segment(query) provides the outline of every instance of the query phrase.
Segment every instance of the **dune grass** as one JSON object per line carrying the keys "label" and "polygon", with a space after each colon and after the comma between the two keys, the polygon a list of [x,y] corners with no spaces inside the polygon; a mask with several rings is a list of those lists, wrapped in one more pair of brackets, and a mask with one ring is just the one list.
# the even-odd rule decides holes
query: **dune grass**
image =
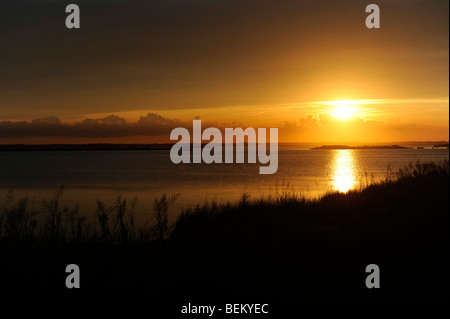
{"label": "dune grass", "polygon": [[306,198],[292,188],[266,196],[252,198],[245,192],[238,202],[217,203],[213,200],[182,211],[174,224],[169,226],[168,215],[169,208],[177,199],[180,194],[169,196],[164,194],[159,198],[154,198],[152,218],[139,225],[135,225],[135,212],[137,204],[137,197],[130,200],[118,195],[113,205],[108,206],[101,200],[96,201],[96,209],[93,220],[80,213],[77,205],[71,209],[61,206],[60,201],[64,191],[61,186],[50,200],[42,201],[40,209],[30,207],[29,198],[16,199],[12,190],[7,192],[3,210],[0,214],[0,243],[20,243],[35,242],[51,244],[84,243],[100,243],[123,244],[141,243],[183,238],[188,241],[221,238],[256,238],[271,235],[281,238],[294,231],[293,237],[301,234],[327,232],[345,228],[349,237],[357,234],[362,236],[381,231],[388,232],[397,227],[407,229],[396,224],[405,222],[404,217],[410,223],[417,222],[420,226],[427,222],[438,222],[429,219],[436,218],[435,211],[442,211],[441,207],[448,206],[448,190],[449,162],[446,160],[440,163],[431,162],[410,164],[394,172],[388,167],[385,180],[378,182],[368,181],[357,190],[352,190],[347,193],[330,192],[317,199]]}
{"label": "dune grass", "polygon": [[166,296],[183,299],[187,296],[214,296],[254,298],[284,298],[373,298],[373,293],[364,287],[366,265],[376,262],[383,270],[383,294],[389,298],[426,296],[440,297],[439,287],[448,283],[449,209],[449,161],[438,163],[415,163],[396,171],[388,170],[386,178],[378,183],[369,182],[359,189],[346,193],[330,192],[317,199],[308,199],[292,188],[264,197],[252,198],[246,193],[236,202],[220,203],[209,201],[182,212],[173,224],[169,224],[168,212],[178,195],[154,198],[151,218],[138,226],[135,221],[136,198],[129,200],[119,196],[110,206],[99,200],[94,214],[89,217],[80,213],[78,207],[71,208],[61,207],[60,201],[64,190],[59,188],[50,200],[44,201],[38,209],[26,198],[16,199],[12,191],[8,191],[3,210],[0,214],[0,274],[0,286],[15,289],[64,289],[65,266],[75,262],[82,268],[84,289],[119,289],[129,292],[133,289],[144,289],[147,296],[157,299]]}
{"label": "dune grass", "polygon": [[[272,234],[281,237],[311,234],[315,236],[339,230],[345,236],[369,236],[369,234],[394,232],[410,230],[412,226],[424,228],[429,222],[437,228],[441,227],[442,219],[448,219],[449,175],[449,162],[446,160],[440,163],[428,162],[424,163],[418,162],[401,168],[394,173],[389,167],[384,181],[378,182],[368,182],[358,190],[352,190],[347,193],[330,192],[317,199],[309,199],[292,190],[265,197],[251,199],[248,194],[244,194],[239,202],[233,203],[219,204],[213,201],[182,212],[175,225],[172,238],[202,238],[206,241],[223,236],[223,238],[241,236],[251,238],[260,237],[264,238]],[[441,233],[432,231],[427,235],[431,237]]]}
{"label": "dune grass", "polygon": [[54,196],[49,200],[43,200],[39,208],[35,208],[30,202],[28,197],[16,199],[13,190],[7,191],[5,204],[3,210],[0,214],[0,242],[8,245],[38,243],[38,244],[61,245],[75,243],[130,244],[165,240],[169,235],[168,211],[170,206],[176,201],[178,195],[168,196],[164,194],[159,198],[154,198],[152,216],[141,225],[135,225],[135,213],[137,205],[137,197],[128,200],[120,195],[115,198],[113,205],[108,206],[103,200],[97,200],[95,213],[89,217],[80,213],[78,204],[74,208],[62,207],[60,201],[64,191],[62,186],[55,191]]}

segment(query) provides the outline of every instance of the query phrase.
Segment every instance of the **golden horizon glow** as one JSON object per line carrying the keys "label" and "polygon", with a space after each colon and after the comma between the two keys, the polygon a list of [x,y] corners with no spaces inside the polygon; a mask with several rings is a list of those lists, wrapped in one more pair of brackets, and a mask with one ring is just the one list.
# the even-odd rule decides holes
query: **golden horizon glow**
{"label": "golden horizon glow", "polygon": [[[326,0],[322,6],[308,4],[303,1],[211,1],[207,5],[201,1],[172,1],[168,4],[156,5],[151,1],[142,1],[142,7],[124,5],[118,11],[114,0],[105,5],[108,21],[96,21],[104,27],[82,29],[70,37],[59,28],[49,28],[58,9],[57,0],[24,12],[19,4],[8,6],[8,28],[2,30],[2,38],[7,39],[8,48],[0,51],[0,67],[3,81],[0,90],[0,144],[48,143],[117,141],[133,143],[149,141],[170,142],[170,130],[175,127],[190,127],[194,118],[202,119],[202,127],[233,128],[279,128],[279,143],[365,144],[419,141],[449,141],[449,78],[448,1],[418,1],[407,7],[400,1],[386,1],[386,21],[396,21],[385,28],[370,31],[364,25],[365,14],[359,6],[349,5],[336,6],[334,1]],[[43,23],[34,24],[33,32],[27,32],[26,23],[38,19]],[[148,19],[150,15],[169,17],[171,19]],[[98,10],[94,0],[90,8],[83,8],[88,11]],[[226,21],[237,22],[229,27],[224,27]],[[173,23],[172,18],[187,23]],[[330,10],[322,9],[331,4]]]}
{"label": "golden horizon glow", "polygon": [[358,105],[364,103],[369,103],[364,101],[372,101],[370,100],[336,100],[334,101],[324,101],[319,103],[322,103],[323,105],[336,106],[345,106]]}

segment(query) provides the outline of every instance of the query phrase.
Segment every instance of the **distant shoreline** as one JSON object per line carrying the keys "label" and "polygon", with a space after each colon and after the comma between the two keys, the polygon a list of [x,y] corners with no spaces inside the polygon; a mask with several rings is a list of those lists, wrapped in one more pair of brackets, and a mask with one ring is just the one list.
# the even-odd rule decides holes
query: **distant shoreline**
{"label": "distant shoreline", "polygon": [[[125,151],[148,150],[170,150],[175,143],[131,144],[97,143],[90,143],[88,144],[4,144],[0,144],[0,152],[17,151]],[[358,145],[354,146],[346,145],[324,145],[309,148],[312,150],[325,150],[348,149],[410,149],[421,148],[413,145],[422,145],[426,147],[441,148],[448,148],[448,142],[411,142],[411,144],[405,144],[401,143],[392,145]],[[294,146],[317,145],[317,143],[279,143],[279,146]],[[202,143],[202,149],[207,143]],[[405,147],[398,144],[406,145]]]}
{"label": "distant shoreline", "polygon": [[393,145],[387,146],[389,145],[379,146],[358,146],[338,145],[323,145],[323,146],[311,148],[313,150],[336,150],[357,149],[413,149],[410,147],[406,147],[397,145]]}
{"label": "distant shoreline", "polygon": [[[359,146],[339,145],[322,145],[322,146],[311,148],[311,150],[344,150],[351,149],[349,150],[356,149],[367,149],[371,150],[382,149],[423,149],[426,147],[420,146],[414,146],[416,147],[411,146],[389,145],[365,145]],[[428,147],[432,147],[433,149],[446,148],[448,149],[449,145],[448,143],[444,144],[427,145]]]}
{"label": "distant shoreline", "polygon": [[17,144],[13,145],[0,145],[0,151],[100,151],[108,151],[113,150],[117,151],[142,150],[169,150],[173,144],[50,144],[34,145]]}

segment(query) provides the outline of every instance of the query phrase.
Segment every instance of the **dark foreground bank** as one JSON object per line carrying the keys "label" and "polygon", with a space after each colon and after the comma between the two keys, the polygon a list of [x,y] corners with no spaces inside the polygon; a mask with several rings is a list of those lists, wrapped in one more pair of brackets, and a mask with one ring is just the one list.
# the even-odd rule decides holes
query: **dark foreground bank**
{"label": "dark foreground bank", "polygon": [[[155,303],[159,300],[180,304],[197,300],[205,304],[209,301],[233,303],[237,300],[261,303],[274,300],[331,299],[365,299],[448,298],[449,206],[449,162],[439,163],[426,163],[408,167],[388,176],[385,181],[348,194],[330,193],[318,200],[307,200],[294,193],[286,193],[263,199],[252,199],[244,195],[238,203],[223,205],[206,203],[182,214],[172,229],[165,228],[164,214],[148,236],[126,233],[126,219],[115,216],[114,223],[88,236],[77,238],[76,222],[71,236],[61,241],[57,235],[46,233],[46,239],[34,234],[26,239],[15,241],[5,237],[4,228],[0,246],[0,288],[3,292],[12,290],[29,291],[51,291],[71,294],[92,291],[115,291],[119,294],[139,293]],[[71,263],[80,267],[80,289],[67,290],[65,269]],[[380,289],[366,288],[366,267],[371,263],[380,267]],[[100,206],[98,216],[101,221],[102,211]],[[164,212],[164,207],[159,207],[159,212]]]}

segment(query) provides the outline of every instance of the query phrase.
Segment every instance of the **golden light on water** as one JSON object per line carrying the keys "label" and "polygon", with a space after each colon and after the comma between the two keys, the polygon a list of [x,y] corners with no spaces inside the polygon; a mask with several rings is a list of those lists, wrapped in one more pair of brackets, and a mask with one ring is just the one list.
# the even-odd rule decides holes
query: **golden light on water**
{"label": "golden light on water", "polygon": [[355,161],[352,150],[335,150],[333,154],[332,171],[332,182],[333,190],[341,192],[347,192],[352,189],[356,186],[356,182],[355,178],[356,174]]}

